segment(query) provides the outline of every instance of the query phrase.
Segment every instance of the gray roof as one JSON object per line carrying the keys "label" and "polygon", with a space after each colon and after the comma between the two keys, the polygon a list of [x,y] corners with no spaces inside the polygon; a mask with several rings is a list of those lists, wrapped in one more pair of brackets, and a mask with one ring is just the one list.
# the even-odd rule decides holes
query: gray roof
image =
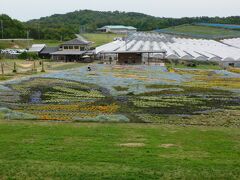
{"label": "gray roof", "polygon": [[43,48],[47,46],[44,44],[33,44],[31,48],[30,47],[29,52],[38,52],[42,51]]}
{"label": "gray roof", "polygon": [[59,49],[59,47],[46,47],[39,53],[42,54],[50,54],[58,51]]}
{"label": "gray roof", "polygon": [[86,51],[71,50],[62,50],[64,51],[59,51],[51,53],[51,55],[81,55],[85,53]]}
{"label": "gray roof", "polygon": [[117,51],[108,51],[100,52],[100,54],[120,54],[135,53],[166,53],[166,51],[164,50],[157,50],[159,51],[151,50],[146,50],[132,51],[119,51],[115,50]]}
{"label": "gray roof", "polygon": [[87,45],[91,44],[91,42],[83,40],[79,38],[76,38],[74,39],[63,43],[62,45]]}
{"label": "gray roof", "polygon": [[109,25],[105,26],[101,28],[99,28],[99,30],[108,29],[106,28],[111,29],[115,29],[119,30],[117,29],[128,30],[138,30],[134,27],[130,26],[116,25]]}

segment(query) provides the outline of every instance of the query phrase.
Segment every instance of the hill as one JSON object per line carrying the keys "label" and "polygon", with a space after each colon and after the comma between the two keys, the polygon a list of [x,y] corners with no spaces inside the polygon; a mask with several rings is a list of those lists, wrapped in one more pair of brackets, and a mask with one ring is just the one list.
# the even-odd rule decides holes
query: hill
{"label": "hill", "polygon": [[[21,22],[17,20],[12,19],[6,15],[0,15],[0,20],[3,20],[4,24],[4,38],[26,38],[26,31],[30,29],[30,38],[38,39],[67,40],[75,37],[74,34],[79,33],[80,29],[84,30],[83,32],[91,33],[96,31],[96,29],[105,25],[117,25],[115,24],[130,25],[136,27],[140,31],[146,31],[158,29],[163,29],[167,28],[181,25],[185,24],[202,23],[211,23],[234,24],[240,24],[240,19],[238,16],[234,17],[218,18],[220,17],[203,17],[181,18],[164,18],[156,17],[140,13],[131,12],[107,11],[109,12],[100,11],[84,10],[76,11],[64,14],[56,14],[51,16],[45,17],[38,19],[31,20],[27,22]],[[189,31],[192,31],[191,27]]]}
{"label": "hill", "polygon": [[180,25],[205,22],[206,23],[215,23],[236,24],[240,24],[240,17],[228,17],[224,18],[214,17],[204,17],[182,18],[164,18],[156,17],[140,13],[128,12],[121,12],[117,11],[111,12],[96,11],[86,10],[80,10],[64,14],[56,14],[51,16],[33,20],[26,22],[27,26],[31,29],[31,35],[33,38],[52,39],[68,39],[73,38],[75,33],[79,33],[80,29],[83,29],[87,32],[95,32],[97,28],[101,27],[105,25],[114,25],[119,24],[132,26],[136,27],[140,31],[147,31],[157,29],[161,29]]}
{"label": "hill", "polygon": [[193,37],[197,38],[216,39],[220,39],[231,38],[240,37],[240,31],[236,30],[227,29],[223,28],[213,27],[204,26],[196,25],[184,24],[186,25],[174,26],[176,27],[171,27],[164,29],[158,30],[158,32],[181,35]]}
{"label": "hill", "polygon": [[[17,20],[11,18],[7,15],[3,14],[1,15],[0,13],[0,21],[1,23],[2,20],[4,29],[3,38],[26,38],[26,29],[27,31],[25,24]],[[2,33],[0,33],[0,37],[2,38]],[[1,28],[1,24],[0,23],[0,28]]]}
{"label": "hill", "polygon": [[[77,11],[65,14],[56,14],[51,16],[38,19],[27,22],[28,27],[32,29],[32,36],[37,36],[37,28],[41,29],[40,36],[45,39],[60,39],[61,37],[64,39],[69,39],[74,37],[74,34],[79,33],[80,29],[84,29],[87,32],[95,32],[97,28],[108,24],[110,25],[119,24],[135,26],[140,30],[151,30],[155,28],[159,25],[164,26],[160,24],[159,18],[143,14],[137,13],[129,13],[114,11],[116,12],[105,12],[85,10]],[[168,27],[167,25],[163,27]]]}

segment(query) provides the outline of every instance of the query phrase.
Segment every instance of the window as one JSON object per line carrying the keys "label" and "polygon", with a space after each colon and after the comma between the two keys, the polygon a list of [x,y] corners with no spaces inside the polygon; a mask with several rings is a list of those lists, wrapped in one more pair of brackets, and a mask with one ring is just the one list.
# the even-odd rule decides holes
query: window
{"label": "window", "polygon": [[80,47],[80,51],[84,51],[85,49],[85,47]]}
{"label": "window", "polygon": [[236,65],[233,63],[229,63],[229,66],[234,67]]}
{"label": "window", "polygon": [[73,46],[69,46],[69,49],[73,49]]}
{"label": "window", "polygon": [[64,49],[69,49],[68,46],[64,46]]}
{"label": "window", "polygon": [[74,49],[79,49],[79,46],[74,46]]}

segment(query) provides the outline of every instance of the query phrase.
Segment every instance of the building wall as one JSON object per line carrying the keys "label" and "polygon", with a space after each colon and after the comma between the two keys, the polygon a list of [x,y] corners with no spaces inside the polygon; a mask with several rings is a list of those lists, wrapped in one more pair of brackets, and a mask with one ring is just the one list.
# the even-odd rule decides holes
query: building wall
{"label": "building wall", "polygon": [[87,45],[80,45],[82,46],[78,45],[64,45],[60,47],[59,50],[71,50],[82,51],[89,50],[89,46]]}
{"label": "building wall", "polygon": [[128,32],[135,32],[138,30],[134,30],[122,29],[112,29],[108,28],[107,27],[106,32],[109,32],[119,34],[126,34]]}
{"label": "building wall", "polygon": [[55,61],[66,61],[66,56],[62,55],[52,55],[51,59]]}
{"label": "building wall", "polygon": [[219,64],[223,67],[230,67],[228,66],[236,67],[240,67],[240,61],[230,61],[232,62],[228,61],[226,62],[222,62]]}
{"label": "building wall", "polygon": [[117,63],[120,64],[142,64],[142,57],[141,53],[119,53],[118,55],[118,59]]}

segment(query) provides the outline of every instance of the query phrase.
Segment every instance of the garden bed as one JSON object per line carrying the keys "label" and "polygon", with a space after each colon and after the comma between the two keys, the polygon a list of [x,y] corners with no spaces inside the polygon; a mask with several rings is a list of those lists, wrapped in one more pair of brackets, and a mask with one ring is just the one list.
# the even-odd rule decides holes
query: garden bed
{"label": "garden bed", "polygon": [[[197,70],[175,69],[175,72],[168,72],[165,68],[154,66],[117,66],[93,65],[93,72],[88,72],[86,67],[55,73],[37,76],[33,78],[27,78],[15,81],[10,81],[1,86],[0,95],[1,101],[0,106],[8,108],[19,113],[31,115],[40,120],[68,121],[117,122],[145,122],[169,124],[221,126],[239,126],[240,119],[237,118],[239,113],[240,101],[239,90],[240,78],[239,74],[230,73],[226,71],[206,70]],[[218,121],[222,114],[229,114],[228,118]],[[203,114],[205,118],[210,120],[201,120]],[[18,119],[15,114],[14,119]],[[194,116],[195,120],[191,120]]]}

